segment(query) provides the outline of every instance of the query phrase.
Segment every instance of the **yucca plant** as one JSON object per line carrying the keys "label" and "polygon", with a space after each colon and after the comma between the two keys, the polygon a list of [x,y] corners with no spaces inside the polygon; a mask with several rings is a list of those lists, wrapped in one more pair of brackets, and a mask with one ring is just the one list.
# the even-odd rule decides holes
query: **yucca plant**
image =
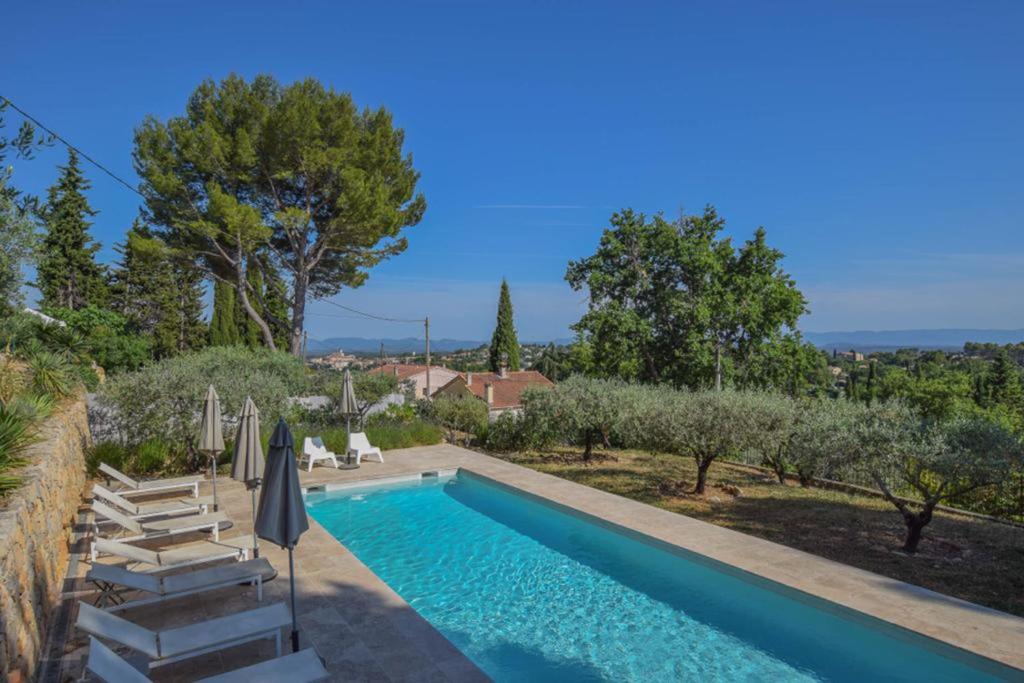
{"label": "yucca plant", "polygon": [[46,394],[24,393],[16,396],[7,402],[7,410],[24,418],[28,423],[33,424],[49,416],[52,412],[56,400],[51,396]]}
{"label": "yucca plant", "polygon": [[19,478],[4,474],[7,471],[24,463],[19,456],[31,442],[33,437],[29,422],[21,415],[8,409],[7,404],[0,404],[0,494],[18,486]]}
{"label": "yucca plant", "polygon": [[32,386],[37,393],[50,395],[59,398],[69,395],[74,387],[72,368],[66,360],[54,353],[47,351],[39,351],[28,357],[28,364],[32,377]]}

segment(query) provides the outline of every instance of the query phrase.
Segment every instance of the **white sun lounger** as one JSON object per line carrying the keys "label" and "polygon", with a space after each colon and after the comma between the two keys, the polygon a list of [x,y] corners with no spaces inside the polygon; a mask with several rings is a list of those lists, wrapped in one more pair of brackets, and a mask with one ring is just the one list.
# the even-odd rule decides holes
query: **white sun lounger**
{"label": "white sun lounger", "polygon": [[348,452],[355,455],[356,464],[360,464],[362,459],[374,456],[378,462],[383,463],[382,453],[380,449],[371,445],[366,434],[361,432],[350,433],[348,444]]}
{"label": "white sun lounger", "polygon": [[[263,582],[274,578],[277,572],[265,557],[251,560],[221,565],[164,576],[157,576],[152,573],[134,571],[113,565],[94,563],[86,575],[86,579],[96,584],[101,592],[93,605],[112,612],[164,601],[226,587],[248,583],[256,586],[257,602],[262,602]],[[152,595],[127,602],[122,595],[129,591],[137,591]]]}
{"label": "white sun lounger", "polygon": [[136,521],[95,499],[91,505],[94,515],[92,541],[90,556],[92,560],[96,560],[95,540],[101,537],[98,522],[95,518],[95,514],[101,515],[123,529],[129,535],[120,537],[115,540],[126,541],[150,540],[182,534],[210,530],[213,535],[213,540],[219,540],[219,530],[229,528],[231,524],[225,513],[219,512],[182,518],[178,517],[153,521],[144,520]]}
{"label": "white sun lounger", "polygon": [[199,484],[203,479],[203,475],[197,475],[185,477],[150,480],[135,480],[105,463],[101,463],[99,469],[108,479],[120,482],[124,486],[116,491],[122,496],[141,495],[148,495],[177,490],[190,490],[193,497],[198,497]]}
{"label": "white sun lounger", "polygon": [[148,567],[144,572],[153,573],[226,559],[247,560],[253,545],[253,538],[249,535],[235,538],[201,542],[164,550],[157,551],[110,539],[96,538],[93,544],[95,554],[113,555],[124,558],[135,565],[144,565]]}
{"label": "white sun lounger", "polygon": [[143,504],[135,504],[117,493],[110,490],[100,484],[95,483],[92,490],[94,496],[102,499],[106,503],[124,512],[129,517],[136,520],[145,519],[149,517],[191,514],[206,514],[213,502],[212,496],[193,498],[182,498],[178,500],[165,501]]}
{"label": "white sun lounger", "polygon": [[[285,656],[265,661],[211,677],[200,679],[195,683],[268,683],[287,680],[291,683],[312,683],[326,679],[328,674],[321,660],[311,647]],[[151,683],[151,680],[94,637],[90,637],[90,644],[86,670],[103,681],[111,683]]]}
{"label": "white sun lounger", "polygon": [[162,631],[152,631],[125,619],[80,601],[76,627],[92,636],[119,643],[147,656],[151,668],[221,650],[255,640],[270,638],[275,639],[276,657],[281,656],[281,629],[291,624],[291,617],[283,602]]}
{"label": "white sun lounger", "polygon": [[328,450],[320,437],[305,437],[303,444],[302,455],[298,464],[300,468],[303,461],[308,461],[307,471],[311,472],[314,465],[317,461],[330,461],[336,469],[338,465],[336,454]]}

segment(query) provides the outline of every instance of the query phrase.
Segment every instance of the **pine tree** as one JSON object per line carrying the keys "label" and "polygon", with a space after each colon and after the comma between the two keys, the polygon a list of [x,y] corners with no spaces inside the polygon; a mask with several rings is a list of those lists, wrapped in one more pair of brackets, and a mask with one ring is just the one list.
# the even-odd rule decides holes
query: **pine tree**
{"label": "pine tree", "polygon": [[1024,411],[1024,391],[1018,369],[1011,359],[1006,349],[1000,349],[994,361],[987,380],[988,397],[992,404],[1003,405],[1017,412]]}
{"label": "pine tree", "polygon": [[42,295],[42,301],[45,306],[79,309],[91,304],[106,305],[108,294],[103,268],[94,259],[100,245],[93,242],[89,234],[90,218],[96,215],[89,205],[84,193],[90,188],[90,184],[79,169],[77,153],[70,149],[67,166],[61,166],[57,183],[49,189],[48,200],[42,215],[45,229],[38,260],[36,285]]}
{"label": "pine tree", "polygon": [[518,371],[520,367],[520,349],[514,325],[513,310],[507,281],[503,279],[500,292],[496,325],[490,346],[489,366],[492,372],[498,372],[503,365],[513,371]]}
{"label": "pine tree", "polygon": [[235,288],[220,280],[215,280],[213,310],[210,323],[210,346],[228,346],[240,344],[239,327],[236,316]]}

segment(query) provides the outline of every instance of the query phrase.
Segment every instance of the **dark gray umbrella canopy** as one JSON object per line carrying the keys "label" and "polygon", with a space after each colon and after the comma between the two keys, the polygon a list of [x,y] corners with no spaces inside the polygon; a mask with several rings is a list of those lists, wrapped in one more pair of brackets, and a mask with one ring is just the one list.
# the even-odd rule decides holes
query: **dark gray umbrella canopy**
{"label": "dark gray umbrella canopy", "polygon": [[359,411],[357,405],[350,371],[347,367],[344,371],[341,395],[339,407],[341,414],[348,416],[357,415]]}
{"label": "dark gray umbrella canopy", "polygon": [[293,438],[286,423],[282,417],[271,436],[256,521],[256,532],[259,537],[272,542],[282,547],[293,548],[301,536],[309,527],[307,515],[302,496],[295,456]]}
{"label": "dark gray umbrella canopy", "polygon": [[233,455],[231,476],[233,480],[254,484],[263,478],[265,466],[260,434],[258,411],[251,397],[247,397],[239,418],[238,430],[235,438]]}

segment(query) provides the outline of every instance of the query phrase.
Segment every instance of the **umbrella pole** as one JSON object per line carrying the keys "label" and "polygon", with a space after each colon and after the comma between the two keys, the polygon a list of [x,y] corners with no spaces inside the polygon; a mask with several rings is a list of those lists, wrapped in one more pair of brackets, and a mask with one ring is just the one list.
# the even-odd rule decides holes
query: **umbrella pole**
{"label": "umbrella pole", "polygon": [[351,429],[350,423],[351,419],[350,415],[346,415],[346,451],[345,458],[346,464],[351,464],[351,451],[350,447]]}
{"label": "umbrella pole", "polygon": [[293,652],[299,652],[299,637],[296,610],[295,587],[295,578],[293,556],[293,547],[289,546],[288,550],[289,554],[289,570],[291,594],[292,630],[291,636]]}
{"label": "umbrella pole", "polygon": [[217,460],[216,455],[212,455],[211,458],[212,480],[213,495],[214,503],[213,508],[216,513],[219,509],[217,494],[216,472],[217,468]]}
{"label": "umbrella pole", "polygon": [[256,486],[253,486],[251,490],[252,511],[253,525],[254,558],[259,558],[259,553],[258,540],[256,531],[257,511]]}

